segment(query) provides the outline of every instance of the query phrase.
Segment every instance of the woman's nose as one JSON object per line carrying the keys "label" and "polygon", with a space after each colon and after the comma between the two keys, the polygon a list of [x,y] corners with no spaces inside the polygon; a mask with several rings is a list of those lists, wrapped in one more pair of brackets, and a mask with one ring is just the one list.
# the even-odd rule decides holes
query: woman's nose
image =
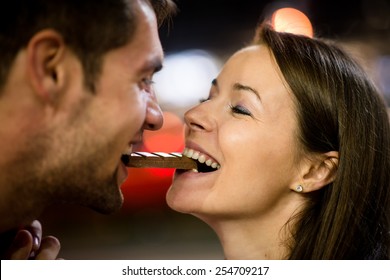
{"label": "woman's nose", "polygon": [[194,107],[186,112],[184,116],[185,121],[189,129],[196,131],[210,131],[214,128],[215,124],[215,121],[213,120],[211,108],[207,108],[206,103],[202,103],[195,107]]}

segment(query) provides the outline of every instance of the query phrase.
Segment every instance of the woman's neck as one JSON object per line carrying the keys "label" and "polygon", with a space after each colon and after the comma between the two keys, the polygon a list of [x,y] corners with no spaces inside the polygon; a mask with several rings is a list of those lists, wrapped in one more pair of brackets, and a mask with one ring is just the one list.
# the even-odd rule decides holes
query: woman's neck
{"label": "woman's neck", "polygon": [[252,220],[248,219],[249,220],[218,220],[218,222],[207,222],[215,231],[221,242],[226,260],[227,259],[288,259],[289,251],[286,241],[288,240],[289,236],[284,225],[286,221],[282,223],[268,222]]}

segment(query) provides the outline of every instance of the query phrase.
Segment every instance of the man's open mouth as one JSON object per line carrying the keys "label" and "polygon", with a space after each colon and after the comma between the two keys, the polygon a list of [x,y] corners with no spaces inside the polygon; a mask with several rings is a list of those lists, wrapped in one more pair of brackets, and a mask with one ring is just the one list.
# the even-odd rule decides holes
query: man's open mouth
{"label": "man's open mouth", "polygon": [[121,160],[125,166],[128,166],[130,159],[130,155],[126,154],[122,154],[121,159]]}

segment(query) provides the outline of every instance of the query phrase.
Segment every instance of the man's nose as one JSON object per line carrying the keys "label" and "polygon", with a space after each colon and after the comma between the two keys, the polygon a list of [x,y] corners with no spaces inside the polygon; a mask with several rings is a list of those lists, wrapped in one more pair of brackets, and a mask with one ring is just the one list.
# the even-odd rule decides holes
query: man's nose
{"label": "man's nose", "polygon": [[155,96],[153,95],[148,97],[148,104],[146,113],[146,117],[145,121],[144,126],[143,128],[147,130],[157,130],[161,128],[163,124],[163,114]]}

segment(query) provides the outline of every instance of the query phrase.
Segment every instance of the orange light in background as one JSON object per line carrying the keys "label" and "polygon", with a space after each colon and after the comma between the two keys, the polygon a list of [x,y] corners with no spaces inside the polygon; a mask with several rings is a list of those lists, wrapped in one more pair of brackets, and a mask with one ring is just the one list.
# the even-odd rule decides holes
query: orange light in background
{"label": "orange light in background", "polygon": [[273,27],[276,31],[304,35],[309,37],[313,37],[313,30],[312,25],[308,17],[302,12],[296,9],[292,8],[282,8],[275,11],[272,16],[272,23]]}
{"label": "orange light in background", "polygon": [[[149,207],[165,207],[165,194],[171,183],[175,169],[171,168],[128,168],[129,173],[128,178],[122,186],[122,190],[124,197],[124,210],[128,210]],[[176,114],[169,112],[164,112],[164,123],[162,128],[157,131],[145,131],[143,139],[143,151],[154,152],[181,152],[184,148],[184,123]]]}

